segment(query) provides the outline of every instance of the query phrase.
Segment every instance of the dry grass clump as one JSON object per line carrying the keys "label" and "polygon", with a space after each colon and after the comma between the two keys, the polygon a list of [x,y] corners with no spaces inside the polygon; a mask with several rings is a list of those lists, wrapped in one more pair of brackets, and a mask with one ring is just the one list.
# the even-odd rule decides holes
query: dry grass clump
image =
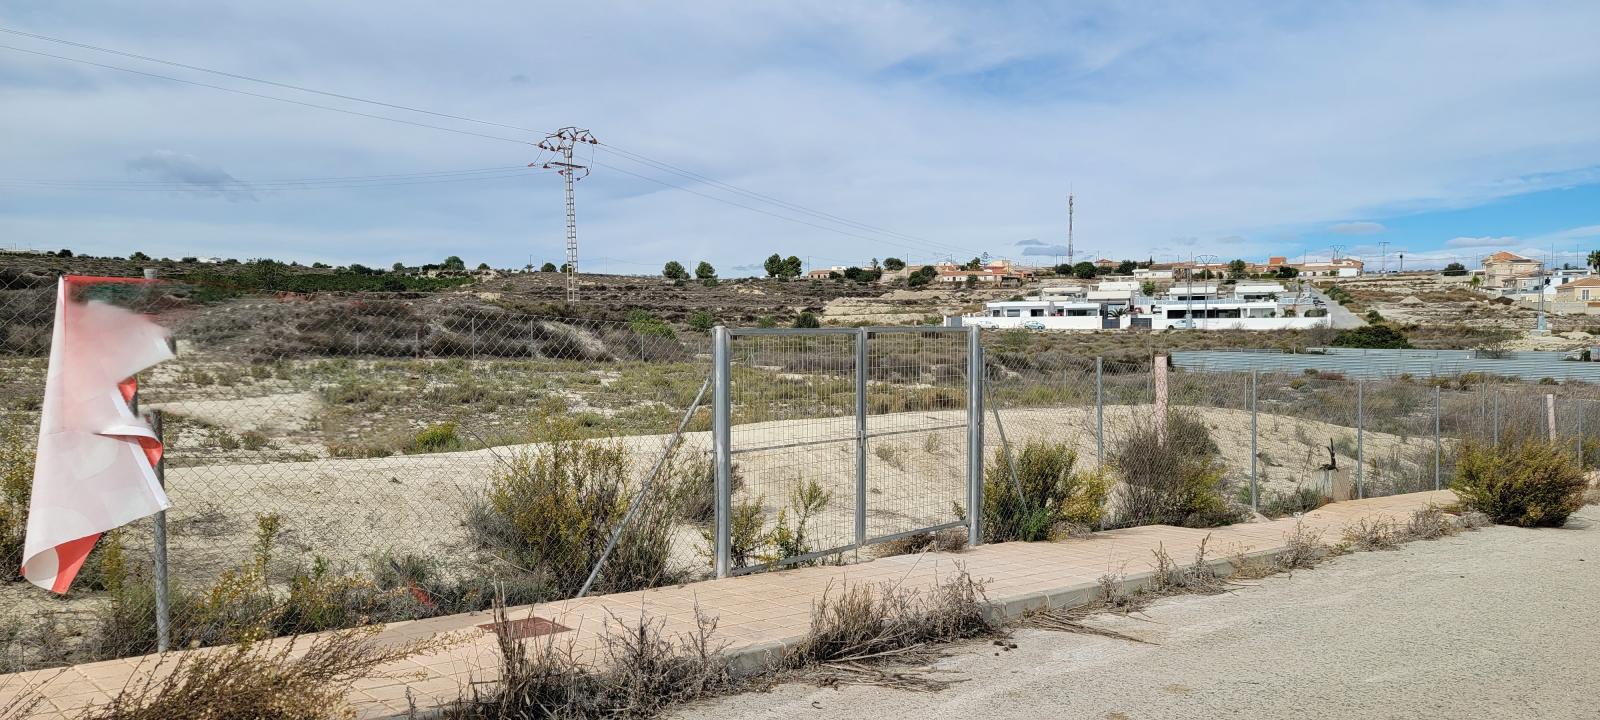
{"label": "dry grass clump", "polygon": [[1436,506],[1432,505],[1426,508],[1414,511],[1403,530],[1406,537],[1415,540],[1433,540],[1457,534],[1460,530],[1452,519]]}
{"label": "dry grass clump", "polygon": [[930,532],[916,534],[874,545],[871,549],[875,558],[882,558],[926,552],[957,552],[965,548],[968,540],[968,532],[966,528],[959,527]]}
{"label": "dry grass clump", "polygon": [[1472,442],[1463,443],[1452,488],[1465,506],[1484,513],[1497,523],[1525,527],[1559,527],[1582,506],[1588,483],[1580,466],[1571,453],[1553,444],[1537,440],[1502,441],[1495,447]]}
{"label": "dry grass clump", "polygon": [[1396,549],[1405,538],[1396,522],[1388,518],[1368,518],[1364,517],[1345,526],[1342,530],[1341,549],[1348,551],[1371,551]]}
{"label": "dry grass clump", "polygon": [[495,607],[495,618],[501,630],[496,633],[502,661],[499,679],[486,689],[477,687],[442,712],[448,720],[496,720],[514,718],[645,718],[655,716],[668,706],[725,691],[734,685],[721,645],[711,641],[716,622],[697,613],[697,631],[671,638],[662,633],[663,621],[642,618],[635,624],[608,624],[604,638],[605,659],[592,665],[580,660],[571,648],[558,644],[556,635],[547,635],[525,642],[510,636],[504,604]]}
{"label": "dry grass clump", "polygon": [[784,656],[783,665],[793,668],[830,663],[844,663],[892,656],[933,643],[979,636],[996,630],[997,626],[988,616],[982,586],[963,570],[925,591],[908,589],[895,584],[846,586],[836,593],[830,588],[813,609],[811,628],[806,638]]}
{"label": "dry grass clump", "polygon": [[1166,551],[1163,544],[1153,551],[1155,558],[1154,571],[1147,589],[1149,593],[1156,595],[1182,593],[1211,593],[1220,591],[1223,583],[1208,559],[1210,537],[1209,533],[1199,544],[1194,560],[1191,564],[1179,566]]}
{"label": "dry grass clump", "polygon": [[1283,571],[1312,568],[1329,554],[1330,549],[1322,540],[1322,532],[1310,530],[1303,521],[1297,522],[1293,530],[1284,535],[1285,549],[1277,556],[1276,563],[1279,569]]}
{"label": "dry grass clump", "polygon": [[33,449],[25,428],[29,426],[21,417],[8,414],[0,417],[0,582],[19,578],[33,475]]}
{"label": "dry grass clump", "polygon": [[210,651],[194,651],[162,659],[106,703],[90,707],[77,717],[81,720],[219,720],[227,718],[249,718],[263,720],[328,720],[352,717],[343,700],[353,682],[373,675],[380,666],[426,651],[434,645],[413,643],[394,646],[383,646],[373,641],[374,630],[358,629],[321,635],[301,652],[296,652],[296,638],[278,643],[246,643]]}

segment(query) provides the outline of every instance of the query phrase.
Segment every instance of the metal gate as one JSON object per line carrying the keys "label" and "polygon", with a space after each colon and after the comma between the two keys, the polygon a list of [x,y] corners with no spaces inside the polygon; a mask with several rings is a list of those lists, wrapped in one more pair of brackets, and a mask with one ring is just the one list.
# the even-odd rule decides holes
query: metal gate
{"label": "metal gate", "polygon": [[713,444],[717,502],[715,561],[718,577],[813,560],[916,534],[975,523],[975,494],[981,491],[981,453],[970,449],[982,447],[981,354],[976,328],[930,327],[889,328],[743,329],[716,328],[713,332]]}

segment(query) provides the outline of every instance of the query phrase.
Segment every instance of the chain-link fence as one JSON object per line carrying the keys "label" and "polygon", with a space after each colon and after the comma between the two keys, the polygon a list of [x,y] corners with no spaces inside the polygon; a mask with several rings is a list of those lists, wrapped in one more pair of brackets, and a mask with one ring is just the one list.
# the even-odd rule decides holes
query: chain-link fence
{"label": "chain-link fence", "polygon": [[[1170,371],[1150,363],[1105,362],[1052,349],[1037,333],[936,327],[694,330],[639,312],[583,317],[492,293],[443,286],[403,292],[263,293],[214,282],[88,285],[82,296],[146,312],[173,332],[177,356],[140,376],[138,409],[159,420],[172,510],[104,537],[67,597],[48,597],[8,572],[0,586],[0,671],[51,665],[261,636],[484,608],[497,590],[519,604],[804,563],[831,562],[917,547],[905,542],[942,535],[986,541],[1055,537],[1063,527],[1099,528],[1158,522],[1201,525],[1304,511],[1328,501],[1448,486],[1463,442],[1527,438],[1560,442],[1591,466],[1600,460],[1600,395],[1593,387],[1515,384],[1484,377],[1352,381],[1329,373]],[[18,568],[58,286],[54,276],[0,275],[0,409],[4,417],[0,560]]]}

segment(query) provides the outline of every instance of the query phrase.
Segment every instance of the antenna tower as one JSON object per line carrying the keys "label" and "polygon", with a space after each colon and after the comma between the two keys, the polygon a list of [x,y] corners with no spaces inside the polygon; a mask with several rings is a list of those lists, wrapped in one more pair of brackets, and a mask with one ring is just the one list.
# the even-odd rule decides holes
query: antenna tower
{"label": "antenna tower", "polygon": [[[566,263],[564,269],[566,277],[566,298],[568,302],[577,302],[577,271],[578,253],[575,208],[574,183],[588,176],[590,167],[574,163],[574,147],[578,144],[598,145],[597,141],[588,130],[568,126],[548,135],[536,147],[561,155],[559,160],[544,162],[541,168],[556,171],[563,177],[566,215]],[[530,163],[530,168],[538,163]]]}
{"label": "antenna tower", "polygon": [[1074,197],[1069,192],[1068,203],[1068,215],[1067,262],[1068,266],[1074,265],[1073,227]]}

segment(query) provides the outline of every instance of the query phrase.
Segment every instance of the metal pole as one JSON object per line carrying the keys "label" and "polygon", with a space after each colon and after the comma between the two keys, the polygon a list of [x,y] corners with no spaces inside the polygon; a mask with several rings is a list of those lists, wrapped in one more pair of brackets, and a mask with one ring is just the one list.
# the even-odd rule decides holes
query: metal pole
{"label": "metal pole", "polygon": [[1103,382],[1103,358],[1096,356],[1095,364],[1096,428],[1097,466],[1103,467],[1104,463]]}
{"label": "metal pole", "polygon": [[1441,487],[1438,476],[1438,470],[1440,470],[1440,438],[1438,438],[1438,417],[1442,408],[1442,400],[1443,394],[1438,390],[1438,386],[1434,386],[1434,491]]}
{"label": "metal pole", "polygon": [[1252,512],[1259,512],[1258,501],[1258,413],[1257,403],[1258,383],[1258,369],[1252,368],[1250,379],[1250,389],[1249,396],[1251,416],[1251,456],[1250,495]]}
{"label": "metal pole", "polygon": [[859,328],[856,339],[856,431],[857,437],[855,491],[855,543],[858,548],[864,546],[866,541],[867,466],[868,448],[867,402],[869,358],[868,348],[869,334],[865,328]]}
{"label": "metal pole", "polygon": [[1358,380],[1357,411],[1357,491],[1358,499],[1364,499],[1364,380]]}
{"label": "metal pole", "polygon": [[983,448],[984,444],[983,417],[984,391],[986,384],[984,373],[983,350],[979,334],[980,328],[973,326],[968,331],[968,415],[968,465],[967,512],[969,524],[969,546],[976,546],[982,543],[983,471]]}
{"label": "metal pole", "polygon": [[716,578],[726,578],[731,571],[731,478],[732,470],[730,432],[730,359],[729,354],[730,336],[726,327],[718,325],[712,329],[713,447],[715,473],[715,545],[714,567]]}
{"label": "metal pole", "polygon": [[1547,439],[1549,443],[1553,445],[1557,439],[1556,426],[1556,402],[1554,393],[1546,393],[1547,435]]}
{"label": "metal pole", "polygon": [[[170,614],[168,581],[167,530],[166,515],[164,510],[155,514],[153,540],[154,578],[157,652],[167,652],[170,648]],[[150,416],[152,428],[157,440],[165,447],[163,415],[162,410],[152,410]],[[165,489],[165,453],[164,451],[153,469],[159,484]]]}
{"label": "metal pole", "polygon": [[642,484],[639,492],[616,528],[612,531],[607,544],[575,598],[585,597],[624,531],[643,504],[654,481],[672,454],[694,414],[698,409],[711,382],[709,377],[703,383],[690,406],[683,416],[679,425],[663,449],[651,471]]}
{"label": "metal pole", "polygon": [[1581,398],[1574,401],[1577,407],[1576,416],[1576,435],[1577,455],[1581,470],[1585,459],[1584,415],[1584,402]]}

